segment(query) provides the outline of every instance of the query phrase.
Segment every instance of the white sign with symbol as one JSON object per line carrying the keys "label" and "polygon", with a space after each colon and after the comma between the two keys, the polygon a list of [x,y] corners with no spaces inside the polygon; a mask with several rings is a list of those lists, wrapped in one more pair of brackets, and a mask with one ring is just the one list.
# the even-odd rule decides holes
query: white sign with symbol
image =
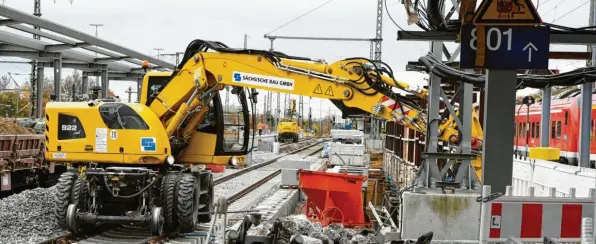
{"label": "white sign with symbol", "polygon": [[115,130],[111,130],[110,134],[110,138],[113,140],[116,140],[118,136],[117,131]]}
{"label": "white sign with symbol", "polygon": [[523,49],[523,51],[529,50],[528,51],[528,62],[531,62],[532,60],[532,50],[537,51],[539,50],[534,46],[535,45],[531,42],[527,44]]}
{"label": "white sign with symbol", "polygon": [[491,221],[490,228],[499,229],[500,229],[501,225],[501,216],[497,215],[493,215],[492,217],[491,215]]}

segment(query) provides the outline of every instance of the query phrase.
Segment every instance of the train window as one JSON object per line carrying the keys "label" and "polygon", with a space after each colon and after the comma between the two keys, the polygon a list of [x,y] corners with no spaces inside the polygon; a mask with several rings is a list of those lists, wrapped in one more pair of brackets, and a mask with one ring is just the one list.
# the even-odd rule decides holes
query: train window
{"label": "train window", "polygon": [[540,122],[536,122],[535,134],[536,138],[540,138]]}
{"label": "train window", "polygon": [[559,139],[561,139],[561,134],[562,130],[561,121],[557,121],[557,139],[561,140]]}
{"label": "train window", "polygon": [[551,131],[551,139],[554,139],[556,134],[555,135],[556,131],[556,122],[554,121],[552,122]]}
{"label": "train window", "polygon": [[568,111],[565,111],[565,115],[564,113],[565,118],[564,125],[567,125],[568,123]]}
{"label": "train window", "polygon": [[85,138],[86,136],[84,129],[78,117],[64,114],[58,114],[58,140],[62,140],[77,139]]}
{"label": "train window", "polygon": [[535,122],[532,122],[531,125],[530,137],[533,138],[535,137],[534,131],[535,133],[535,126],[536,126]]}

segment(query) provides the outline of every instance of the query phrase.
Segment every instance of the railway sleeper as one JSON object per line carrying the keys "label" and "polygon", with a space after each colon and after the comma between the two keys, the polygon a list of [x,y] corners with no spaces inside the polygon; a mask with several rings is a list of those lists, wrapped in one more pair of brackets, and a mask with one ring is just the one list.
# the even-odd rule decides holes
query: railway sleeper
{"label": "railway sleeper", "polygon": [[172,233],[181,233],[192,232],[197,224],[211,221],[211,215],[198,214],[201,212],[213,212],[213,180],[211,171],[202,171],[194,172],[186,168],[167,169],[132,167],[120,167],[90,168],[80,167],[71,169],[60,176],[55,201],[54,213],[59,224],[75,235],[92,229],[99,224],[124,224],[136,226],[147,227],[153,235],[160,235],[165,232]]}

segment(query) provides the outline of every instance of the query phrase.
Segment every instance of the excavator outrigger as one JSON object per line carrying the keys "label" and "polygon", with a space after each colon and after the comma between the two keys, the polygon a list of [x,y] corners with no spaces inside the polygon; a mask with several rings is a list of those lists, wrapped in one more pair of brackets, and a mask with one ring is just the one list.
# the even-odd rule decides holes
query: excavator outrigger
{"label": "excavator outrigger", "polygon": [[[392,91],[394,86],[426,98],[426,90],[409,88],[406,84],[395,80],[391,69],[384,63],[361,58],[346,59],[327,64],[321,61],[292,56],[272,51],[233,49],[219,42],[195,40],[187,48],[181,63],[173,72],[146,72],[143,82],[140,103],[107,102],[96,100],[88,102],[51,102],[46,105],[46,160],[70,163],[69,171],[61,175],[55,200],[55,214],[60,225],[75,233],[99,223],[130,223],[149,226],[153,234],[168,232],[191,232],[197,223],[210,221],[214,206],[214,197],[212,172],[223,170],[226,165],[239,163],[252,150],[250,140],[252,134],[254,139],[254,113],[258,89],[329,99],[342,111],[344,115],[369,113],[388,120],[396,121],[417,131],[426,132],[427,123],[422,109],[414,102]],[[232,113],[224,113],[219,92],[227,86],[232,86],[231,94],[238,96],[239,108]]]}

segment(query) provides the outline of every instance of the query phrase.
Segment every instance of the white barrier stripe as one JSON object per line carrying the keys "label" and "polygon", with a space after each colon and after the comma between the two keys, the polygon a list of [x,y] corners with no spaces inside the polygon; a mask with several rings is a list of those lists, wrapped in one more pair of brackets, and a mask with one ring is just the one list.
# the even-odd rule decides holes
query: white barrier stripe
{"label": "white barrier stripe", "polygon": [[[555,238],[551,237],[554,241],[558,241],[560,243],[578,243],[582,242],[580,238]],[[520,240],[525,243],[538,243],[542,244],[544,240],[543,238],[517,238]],[[492,243],[498,242],[496,243],[502,243],[506,242],[508,238],[489,238],[487,242]]]}
{"label": "white barrier stripe", "polygon": [[542,225],[542,231],[541,229],[542,236],[548,236],[552,238],[559,238],[561,234],[562,208],[562,204],[543,204]]}
{"label": "white barrier stripe", "polygon": [[501,223],[500,228],[501,226],[500,237],[503,238],[507,238],[510,236],[519,237],[521,234],[522,209],[522,204],[516,203],[503,203],[502,206],[501,219]]}

